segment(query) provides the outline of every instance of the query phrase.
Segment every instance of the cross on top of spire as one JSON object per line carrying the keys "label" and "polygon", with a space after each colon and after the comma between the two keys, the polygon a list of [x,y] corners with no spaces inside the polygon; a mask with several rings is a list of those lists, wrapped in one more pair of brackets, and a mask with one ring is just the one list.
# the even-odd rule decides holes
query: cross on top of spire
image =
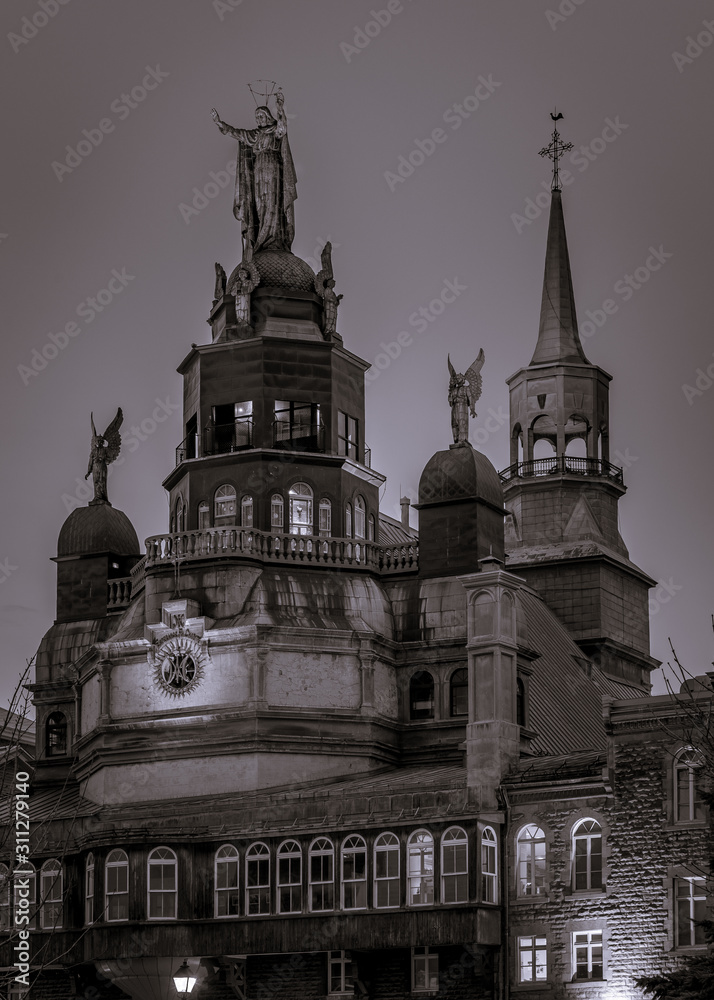
{"label": "cross on top of spire", "polygon": [[553,166],[551,187],[551,191],[560,191],[559,164],[559,160],[563,154],[573,148],[573,144],[569,142],[562,142],[560,135],[557,129],[557,121],[563,118],[562,113],[557,112],[557,108],[549,114],[554,123],[554,127],[551,138],[550,144],[539,151],[539,156],[548,156],[553,162]]}

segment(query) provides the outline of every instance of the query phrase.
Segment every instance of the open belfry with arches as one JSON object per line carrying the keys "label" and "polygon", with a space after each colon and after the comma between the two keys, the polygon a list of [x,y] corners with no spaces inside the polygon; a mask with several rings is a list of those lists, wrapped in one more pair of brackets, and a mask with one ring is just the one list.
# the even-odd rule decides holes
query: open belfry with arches
{"label": "open belfry with arches", "polygon": [[[373,468],[365,438],[364,361],[342,341],[329,243],[318,274],[293,253],[295,182],[281,92],[265,95],[252,130],[215,122],[238,146],[235,213],[243,234],[243,257],[230,275],[217,265],[210,342],[192,346],[181,362],[184,437],[162,483],[170,498],[170,522],[141,546],[129,518],[108,501],[105,470],[119,451],[121,414],[91,444],[95,498],[66,518],[57,545],[57,615],[39,647],[31,689],[36,713],[36,753],[19,757],[31,775],[31,990],[13,984],[13,855],[2,856],[2,965],[7,997],[172,998],[189,994],[204,1000],[358,996],[394,1000],[424,994],[454,998],[571,997],[623,1000],[642,996],[636,978],[670,968],[705,946],[697,921],[705,915],[708,816],[698,793],[701,759],[671,698],[650,695],[648,592],[654,581],[631,560],[618,528],[618,502],[626,489],[622,470],[609,462],[609,374],[587,358],[580,342],[555,154],[540,320],[522,337],[525,366],[509,378],[512,463],[500,473],[467,439],[484,356],[463,375],[451,372],[452,431],[421,473],[415,531],[405,498],[401,522],[378,510],[385,475]],[[711,674],[691,696],[711,697]],[[172,978],[187,966],[182,994]]]}

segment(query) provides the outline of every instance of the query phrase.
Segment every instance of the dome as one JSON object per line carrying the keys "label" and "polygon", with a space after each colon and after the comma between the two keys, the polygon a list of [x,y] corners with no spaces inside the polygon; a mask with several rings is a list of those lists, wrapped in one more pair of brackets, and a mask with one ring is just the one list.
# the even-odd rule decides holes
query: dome
{"label": "dome", "polygon": [[65,521],[60,531],[58,541],[58,557],[108,552],[118,556],[140,555],[140,547],[135,530],[127,516],[107,503],[98,503],[75,509]]}
{"label": "dome", "polygon": [[[279,287],[288,290],[306,292],[315,292],[315,275],[311,267],[300,258],[289,252],[282,250],[272,250],[268,249],[256,252],[252,259],[260,275],[259,287]],[[227,288],[231,287],[232,282],[240,264],[234,269],[227,282]]]}
{"label": "dome", "polygon": [[429,461],[425,467],[419,483],[419,504],[432,504],[447,501],[471,499],[480,499],[503,510],[503,491],[499,475],[495,468],[487,458],[469,444],[451,448],[436,453]]}

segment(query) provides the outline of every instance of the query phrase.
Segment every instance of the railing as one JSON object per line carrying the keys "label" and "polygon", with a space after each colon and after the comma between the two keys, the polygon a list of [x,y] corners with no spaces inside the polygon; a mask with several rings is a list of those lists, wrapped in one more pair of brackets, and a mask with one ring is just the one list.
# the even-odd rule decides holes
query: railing
{"label": "railing", "polygon": [[268,564],[294,564],[361,569],[381,574],[389,574],[416,571],[418,564],[418,546],[417,542],[398,546],[385,547],[364,540],[288,535],[235,527],[226,527],[152,536],[146,540],[146,568],[180,564],[184,562],[228,557],[249,558]]}
{"label": "railing", "polygon": [[604,460],[571,456],[554,456],[550,458],[516,463],[500,473],[500,479],[504,483],[516,478],[526,478],[539,477],[560,474],[570,474],[591,477],[602,477],[610,479],[623,486],[623,470]]}
{"label": "railing", "polygon": [[371,469],[371,448],[365,444],[364,453],[364,464],[366,467]]}
{"label": "railing", "polygon": [[[273,448],[277,449],[307,452],[325,452],[325,426],[315,425],[302,428],[295,426],[290,427],[286,424],[276,420],[273,424]],[[283,436],[287,431],[288,436]]]}
{"label": "railing", "polygon": [[224,454],[253,447],[253,416],[244,416],[225,423],[216,423],[210,419],[203,431],[203,455]]}
{"label": "railing", "polygon": [[192,433],[186,437],[176,449],[176,467],[182,462],[198,457],[198,445],[199,439],[197,433]]}
{"label": "railing", "polygon": [[110,579],[108,583],[107,610],[116,610],[126,608],[130,602],[132,593],[132,581],[131,577]]}

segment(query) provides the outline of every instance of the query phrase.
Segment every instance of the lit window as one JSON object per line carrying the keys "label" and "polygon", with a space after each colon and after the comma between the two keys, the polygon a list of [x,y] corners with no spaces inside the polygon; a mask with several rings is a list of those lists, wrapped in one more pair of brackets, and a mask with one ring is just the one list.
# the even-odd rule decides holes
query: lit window
{"label": "lit window", "polygon": [[434,681],[432,675],[426,671],[419,671],[411,677],[409,690],[410,704],[410,716],[411,720],[428,719],[434,718]]}
{"label": "lit window", "polygon": [[441,863],[442,903],[459,903],[468,901],[468,840],[465,831],[458,827],[452,827],[445,832],[441,839]]}
{"label": "lit window", "polygon": [[374,515],[369,514],[368,523],[368,540],[374,542],[376,537],[375,528],[375,520]]}
{"label": "lit window", "polygon": [[105,863],[105,919],[110,922],[127,920],[129,916],[128,907],[128,859],[125,851],[116,849],[110,852]]}
{"label": "lit window", "polygon": [[278,912],[283,913],[293,913],[302,911],[302,849],[296,841],[287,841],[279,846],[277,858]]}
{"label": "lit window", "polygon": [[213,406],[210,421],[207,428],[204,448],[205,454],[221,454],[252,447],[253,427],[252,401],[222,404]]}
{"label": "lit window", "polygon": [[519,970],[519,982],[543,981],[547,980],[547,942],[545,937],[519,937],[518,942]]}
{"label": "lit window", "polygon": [[326,498],[322,498],[319,503],[319,535],[323,537],[330,537],[332,528],[331,523],[332,506],[330,500]]}
{"label": "lit window", "polygon": [[588,931],[573,933],[573,980],[603,980],[603,954],[602,931]]}
{"label": "lit window", "polygon": [[249,915],[266,914],[270,913],[270,855],[268,847],[262,843],[257,843],[250,846],[246,854],[246,913]]}
{"label": "lit window", "polygon": [[467,668],[459,668],[452,673],[450,681],[450,715],[453,717],[468,715],[468,672]]}
{"label": "lit window", "polygon": [[349,538],[352,537],[352,508],[350,503],[346,503],[345,508],[345,537]]}
{"label": "lit window", "polygon": [[400,850],[399,841],[396,835],[388,832],[381,835],[375,840],[374,855],[374,905],[379,908],[398,907],[400,903]]}
{"label": "lit window", "polygon": [[438,954],[430,951],[428,947],[414,947],[412,951],[412,992],[437,992],[439,976],[438,971]]}
{"label": "lit window", "polygon": [[239,866],[239,857],[238,850],[232,845],[226,844],[218,849],[215,856],[215,917],[237,916],[240,912],[238,884]]}
{"label": "lit window", "polygon": [[282,495],[278,494],[274,494],[271,498],[271,527],[281,534],[284,530],[284,501]]}
{"label": "lit window", "polygon": [[40,886],[40,925],[43,930],[50,930],[62,928],[62,910],[63,882],[61,866],[59,860],[51,859],[42,864]]}
{"label": "lit window", "polygon": [[198,507],[198,526],[199,530],[204,530],[210,528],[210,507],[207,501],[202,501]]}
{"label": "lit window", "polygon": [[675,821],[680,822],[700,821],[704,819],[704,804],[701,797],[700,784],[703,760],[702,754],[691,746],[681,750],[676,756],[674,767]]}
{"label": "lit window", "polygon": [[242,498],[241,505],[241,526],[245,528],[253,528],[253,498],[247,495]]}
{"label": "lit window", "polygon": [[407,904],[412,906],[432,904],[434,900],[434,847],[432,834],[425,830],[420,830],[413,833],[409,838],[407,848]]}
{"label": "lit window", "polygon": [[358,424],[357,420],[338,410],[338,454],[349,458],[358,462]]}
{"label": "lit window", "polygon": [[675,878],[675,901],[676,947],[681,948],[707,945],[706,936],[701,923],[706,917],[706,902],[705,883],[703,877]]}
{"label": "lit window", "polygon": [[[29,904],[29,923],[22,925],[27,929],[34,929],[36,926],[36,878],[35,869],[31,862],[26,862],[19,871],[21,872],[21,879],[15,879],[13,886],[13,907],[15,911],[23,911],[26,904]],[[22,900],[19,894],[21,888],[20,881],[27,882],[27,886],[23,890],[23,897]],[[24,896],[24,892],[27,892],[27,897]]]}
{"label": "lit window", "polygon": [[0,864],[0,931],[10,930],[11,920],[10,894],[11,884],[11,880],[8,866],[4,864]]}
{"label": "lit window", "polygon": [[360,496],[356,496],[354,503],[354,535],[356,538],[363,539],[366,537],[365,525],[365,500]]}
{"label": "lit window", "polygon": [[275,401],[273,443],[274,447],[306,451],[322,451],[324,444],[324,432],[320,404],[305,402]]}
{"label": "lit window", "polygon": [[48,717],[45,724],[46,742],[46,756],[61,756],[67,754],[67,720],[65,715],[61,712],[53,712]]}
{"label": "lit window", "polygon": [[84,890],[85,906],[85,924],[89,925],[93,923],[94,919],[94,902],[95,880],[95,862],[93,852],[86,857],[85,870],[85,886]]}
{"label": "lit window", "polygon": [[530,825],[523,828],[518,835],[517,850],[518,876],[518,895],[523,896],[538,895],[544,893],[545,883],[545,863],[546,857],[544,832],[535,825]]}
{"label": "lit window", "polygon": [[578,824],[573,833],[573,889],[578,890],[593,890],[602,888],[602,833],[600,825],[594,820],[587,819]]}
{"label": "lit window", "polygon": [[175,919],[177,915],[177,859],[175,853],[167,847],[159,847],[152,851],[148,860],[148,919]]}
{"label": "lit window", "polygon": [[483,902],[494,903],[498,901],[497,851],[497,842],[494,830],[489,827],[485,827],[481,836],[481,898]]}
{"label": "lit window", "polygon": [[329,995],[336,995],[345,994],[354,995],[354,980],[352,972],[352,962],[350,953],[343,951],[331,951],[328,953],[329,959]]}
{"label": "lit window", "polygon": [[310,909],[314,912],[327,911],[334,909],[334,848],[330,840],[326,838],[319,838],[310,845],[309,862]]}
{"label": "lit window", "polygon": [[313,491],[307,483],[300,482],[294,484],[289,491],[289,510],[290,518],[289,533],[297,535],[311,535],[313,531]]}
{"label": "lit window", "polygon": [[217,489],[214,496],[214,526],[234,525],[236,521],[237,504],[235,487],[225,484]]}
{"label": "lit window", "polygon": [[366,844],[363,838],[359,836],[351,836],[344,841],[341,852],[342,872],[342,908],[346,910],[363,909],[367,907],[367,878],[366,865],[367,853]]}

